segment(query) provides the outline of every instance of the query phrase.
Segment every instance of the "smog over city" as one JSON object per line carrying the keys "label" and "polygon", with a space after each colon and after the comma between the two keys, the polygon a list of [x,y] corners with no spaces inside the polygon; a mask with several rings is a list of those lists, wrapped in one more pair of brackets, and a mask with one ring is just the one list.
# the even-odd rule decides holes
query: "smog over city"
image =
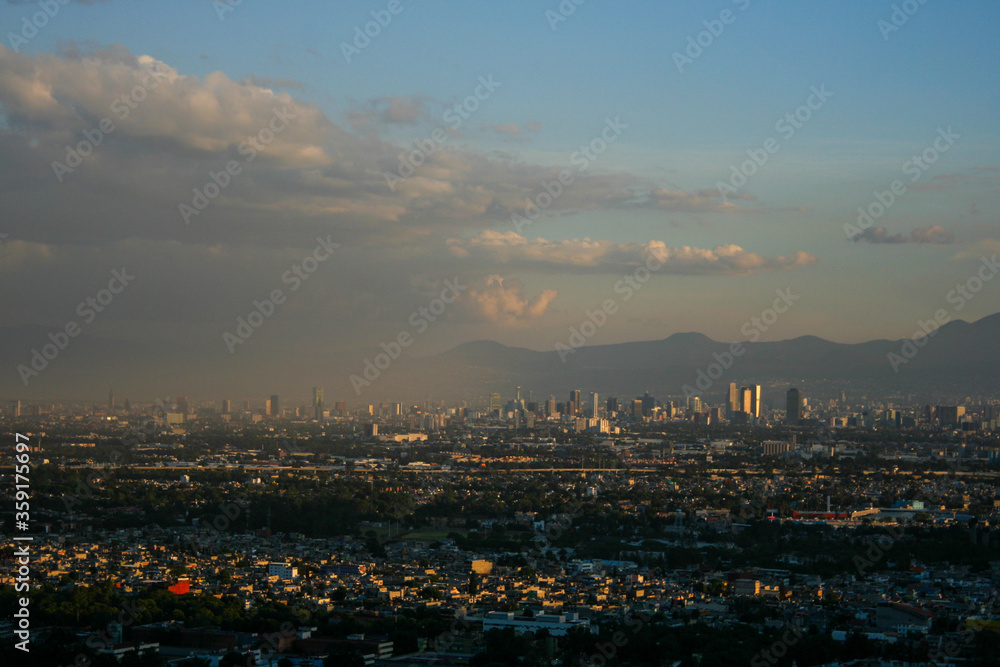
{"label": "smog over city", "polygon": [[0,0],[0,397],[2,511],[0,657],[3,664],[173,667],[414,665],[637,666],[1000,665],[1000,163],[1000,6],[986,0],[623,2],[569,0],[451,3],[440,0],[373,0],[363,3],[248,0]]}

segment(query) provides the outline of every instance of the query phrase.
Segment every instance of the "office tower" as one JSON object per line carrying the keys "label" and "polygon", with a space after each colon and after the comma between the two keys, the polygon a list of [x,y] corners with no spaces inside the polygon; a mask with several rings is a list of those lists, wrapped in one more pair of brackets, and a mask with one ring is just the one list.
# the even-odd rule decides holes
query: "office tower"
{"label": "office tower", "polygon": [[12,407],[13,417],[17,418],[21,418],[21,402],[18,400],[13,400],[12,403]]}
{"label": "office tower", "polygon": [[108,409],[109,413],[114,413],[115,409],[115,398],[114,393],[112,388],[108,394]]}
{"label": "office tower", "polygon": [[655,400],[653,396],[647,391],[646,391],[641,399],[642,403],[643,415],[647,416],[651,415],[655,406]]}
{"label": "office tower", "polygon": [[347,412],[347,405],[346,401],[335,401],[334,409],[338,416],[346,416]]}
{"label": "office tower", "polygon": [[691,413],[698,413],[702,412],[702,401],[700,397],[695,397],[689,398],[689,409]]}
{"label": "office tower", "polygon": [[519,407],[521,407],[521,387],[519,384],[516,388],[515,399],[515,404]]}
{"label": "office tower", "polygon": [[749,386],[751,393],[751,414],[756,418],[760,418],[761,408],[761,386],[754,384]]}
{"label": "office tower", "polygon": [[494,392],[490,394],[489,411],[490,413],[499,412],[501,408],[501,396],[498,392]]}
{"label": "office tower", "polygon": [[268,416],[276,417],[280,416],[279,395],[271,395],[269,402],[269,408],[267,412]]}
{"label": "office tower", "polygon": [[751,416],[752,413],[753,406],[752,395],[752,391],[750,387],[741,387],[739,393],[739,408],[736,412],[741,412]]}
{"label": "office tower", "polygon": [[578,411],[581,404],[581,390],[572,390],[569,395],[569,400]]}
{"label": "office tower", "polygon": [[940,423],[942,427],[958,425],[965,414],[966,410],[964,406],[937,406],[936,412]]}
{"label": "office tower", "polygon": [[232,402],[228,399],[224,399],[222,402],[222,407],[221,412],[224,414],[230,414],[232,411]]}
{"label": "office tower", "polygon": [[324,399],[323,388],[321,387],[313,387],[313,417],[317,420],[322,420],[323,416]]}
{"label": "office tower", "polygon": [[189,414],[188,400],[186,396],[178,396],[176,400],[176,408],[178,413],[185,415]]}
{"label": "office tower", "polygon": [[638,398],[633,401],[632,410],[632,416],[637,419],[643,417],[643,403],[642,399]]}
{"label": "office tower", "polygon": [[606,411],[609,416],[619,410],[619,403],[617,397],[608,397],[606,404]]}
{"label": "office tower", "polygon": [[594,392],[592,395],[592,418],[599,418],[599,400],[598,393]]}
{"label": "office tower", "polygon": [[801,419],[802,407],[802,399],[799,390],[793,387],[788,390],[786,394],[786,423],[790,425],[798,425]]}
{"label": "office tower", "polygon": [[546,416],[550,416],[556,413],[557,409],[556,408],[556,401],[551,395],[546,404]]}
{"label": "office tower", "polygon": [[739,392],[735,382],[731,382],[729,386],[726,406],[728,415],[731,418],[733,414],[740,411]]}

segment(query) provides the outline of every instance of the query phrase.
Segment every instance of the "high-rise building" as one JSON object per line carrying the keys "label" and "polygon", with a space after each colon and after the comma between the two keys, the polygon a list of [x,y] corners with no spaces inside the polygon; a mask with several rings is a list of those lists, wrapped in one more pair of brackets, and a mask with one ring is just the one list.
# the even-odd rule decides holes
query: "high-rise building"
{"label": "high-rise building", "polygon": [[753,384],[755,385],[750,385],[751,395],[751,414],[756,418],[760,418],[761,408],[761,389],[760,385]]}
{"label": "high-rise building", "polygon": [[786,394],[786,423],[790,425],[798,425],[801,420],[802,410],[802,400],[801,395],[798,389],[793,387],[789,389]]}
{"label": "high-rise building", "polygon": [[617,397],[608,397],[606,404],[606,411],[609,416],[619,410],[619,403]]}
{"label": "high-rise building", "polygon": [[597,419],[599,416],[599,398],[598,393],[594,392],[592,395],[592,418]]}
{"label": "high-rise building", "polygon": [[267,412],[268,416],[277,417],[281,415],[280,409],[279,396],[277,395],[271,395],[271,396],[268,402],[268,408]]}
{"label": "high-rise building", "polygon": [[965,406],[937,406],[936,411],[937,416],[942,427],[949,426],[954,426],[958,424],[966,411]]}
{"label": "high-rise building", "polygon": [[498,392],[494,392],[490,394],[489,411],[490,413],[499,412],[501,408],[501,396]]}
{"label": "high-rise building", "polygon": [[655,400],[653,396],[652,396],[647,390],[641,398],[643,414],[645,416],[651,415],[655,406]]}
{"label": "high-rise building", "polygon": [[336,401],[334,405],[334,409],[337,415],[342,417],[347,415],[347,405],[346,401]]}
{"label": "high-rise building", "polygon": [[572,403],[576,410],[579,410],[581,406],[581,390],[574,390],[570,392],[569,401]]}
{"label": "high-rise building", "polygon": [[21,418],[21,402],[18,400],[13,400],[12,403],[12,409],[13,417],[17,418]]}
{"label": "high-rise building", "polygon": [[702,402],[701,398],[696,396],[692,396],[689,400],[689,411],[693,414],[702,412]]}
{"label": "high-rise building", "polygon": [[224,414],[230,414],[232,411],[232,403],[230,399],[224,399],[222,402],[222,407],[221,412]]}
{"label": "high-rise building", "polygon": [[317,420],[322,420],[323,416],[324,402],[324,395],[322,387],[313,387],[313,417]]}
{"label": "high-rise building", "polygon": [[546,404],[546,416],[553,416],[556,412],[556,402],[553,396],[550,396]]}
{"label": "high-rise building", "polygon": [[638,419],[642,418],[643,414],[643,403],[642,399],[638,398],[633,401],[632,410],[632,416]]}
{"label": "high-rise building", "polygon": [[750,387],[741,387],[739,391],[739,399],[737,412],[741,412],[752,416],[753,403],[752,398],[752,392]]}
{"label": "high-rise building", "polygon": [[731,382],[729,386],[726,405],[727,411],[727,416],[731,419],[733,414],[740,411],[740,398],[738,389],[735,382]]}
{"label": "high-rise building", "polygon": [[176,400],[176,409],[178,413],[185,415],[189,414],[189,409],[188,400],[186,396],[178,396]]}
{"label": "high-rise building", "polygon": [[108,394],[108,409],[109,413],[114,413],[115,409],[115,398],[114,393],[112,388]]}

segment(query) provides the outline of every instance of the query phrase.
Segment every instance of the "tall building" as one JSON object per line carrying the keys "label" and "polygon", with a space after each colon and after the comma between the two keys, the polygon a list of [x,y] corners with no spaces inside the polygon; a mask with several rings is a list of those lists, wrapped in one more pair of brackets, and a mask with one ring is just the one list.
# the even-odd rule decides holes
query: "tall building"
{"label": "tall building", "polygon": [[653,396],[652,396],[647,390],[641,398],[643,414],[645,416],[651,415],[655,406],[655,400]]}
{"label": "tall building", "polygon": [[279,397],[278,395],[271,395],[271,396],[268,402],[267,416],[277,417],[281,414],[280,410]]}
{"label": "tall building", "polygon": [[551,416],[555,414],[557,410],[556,409],[556,401],[551,395],[546,404],[546,416]]}
{"label": "tall building", "polygon": [[634,418],[641,419],[643,415],[643,400],[638,398],[633,401],[632,410],[632,415]]}
{"label": "tall building", "polygon": [[733,414],[740,411],[740,405],[739,392],[735,382],[731,382],[729,385],[727,400],[726,404],[727,410],[727,415],[730,419]]}
{"label": "tall building", "polygon": [[21,418],[21,402],[18,400],[13,400],[12,403],[12,409],[13,417],[17,418]]}
{"label": "tall building", "polygon": [[112,388],[108,394],[108,409],[109,413],[114,413],[115,409],[115,398],[114,393]]}
{"label": "tall building", "polygon": [[599,397],[597,391],[592,394],[592,418],[597,419],[599,416]]}
{"label": "tall building", "polygon": [[689,399],[689,410],[692,414],[697,413],[701,413],[703,407],[701,397],[694,396]]}
{"label": "tall building", "polygon": [[499,412],[501,408],[501,396],[498,392],[494,392],[490,394],[489,411],[490,413]]}
{"label": "tall building", "polygon": [[761,387],[758,385],[750,385],[747,387],[741,387],[740,392],[740,402],[739,411],[744,412],[755,418],[759,418],[761,409]]}
{"label": "tall building", "polygon": [[619,403],[617,397],[608,397],[606,404],[606,411],[609,416],[619,410]]}
{"label": "tall building", "polygon": [[581,406],[581,391],[579,390],[570,391],[569,400],[573,405],[578,412]]}
{"label": "tall building", "polygon": [[230,399],[224,399],[222,402],[222,407],[221,412],[224,414],[230,414],[232,411],[232,403]]}
{"label": "tall building", "polygon": [[189,414],[189,409],[188,400],[186,396],[178,396],[176,400],[176,409],[178,413],[185,415]]}
{"label": "tall building", "polygon": [[802,400],[801,395],[798,389],[793,387],[789,389],[786,394],[786,423],[790,425],[797,425],[800,423],[802,414]]}
{"label": "tall building", "polygon": [[741,412],[752,416],[753,403],[752,398],[752,392],[750,387],[741,387],[739,393],[738,409],[737,412]]}
{"label": "tall building", "polygon": [[313,387],[313,415],[315,420],[322,420],[323,416],[324,398],[323,387]]}

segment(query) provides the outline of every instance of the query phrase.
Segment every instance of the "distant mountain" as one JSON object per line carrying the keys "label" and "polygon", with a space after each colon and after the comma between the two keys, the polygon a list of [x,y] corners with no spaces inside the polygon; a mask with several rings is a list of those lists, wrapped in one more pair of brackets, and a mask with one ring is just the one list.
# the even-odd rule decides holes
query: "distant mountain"
{"label": "distant mountain", "polygon": [[508,398],[518,384],[540,401],[552,394],[563,401],[568,390],[577,388],[611,395],[632,396],[647,390],[659,397],[683,395],[685,384],[717,403],[731,381],[775,386],[796,384],[818,396],[821,388],[838,392],[851,386],[877,394],[1000,391],[1000,312],[973,323],[958,320],[947,323],[918,346],[906,339],[870,341],[858,344],[840,344],[811,335],[775,342],[742,343],[743,354],[731,358],[729,343],[715,341],[699,333],[679,333],[662,340],[604,345],[584,345],[564,355],[565,364],[557,351],[539,351],[505,346],[493,341],[472,341],[438,355],[408,362],[393,379],[394,391],[437,398],[482,397],[496,390]]}

